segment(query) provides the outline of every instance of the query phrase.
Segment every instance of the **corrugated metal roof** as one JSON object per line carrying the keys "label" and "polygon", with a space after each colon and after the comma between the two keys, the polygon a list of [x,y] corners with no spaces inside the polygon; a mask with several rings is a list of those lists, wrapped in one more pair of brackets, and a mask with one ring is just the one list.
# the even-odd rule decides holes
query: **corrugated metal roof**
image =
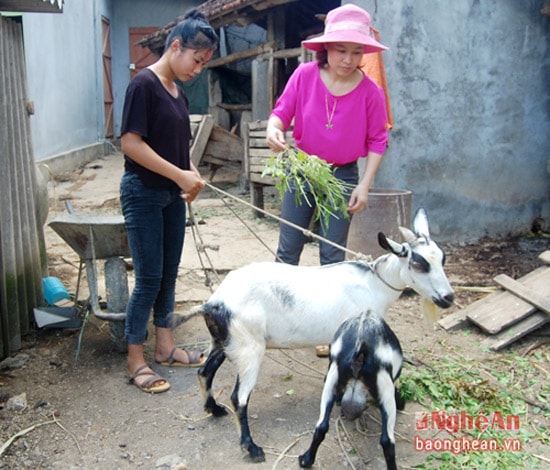
{"label": "corrugated metal roof", "polygon": [[38,12],[61,13],[63,12],[63,8],[64,0],[0,0],[0,11],[11,12]]}

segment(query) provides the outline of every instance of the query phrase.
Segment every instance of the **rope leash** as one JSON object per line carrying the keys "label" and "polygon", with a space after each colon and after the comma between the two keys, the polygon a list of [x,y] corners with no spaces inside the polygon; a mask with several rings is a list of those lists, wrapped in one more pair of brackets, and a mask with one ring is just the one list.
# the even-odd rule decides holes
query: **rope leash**
{"label": "rope leash", "polygon": [[[206,183],[207,187],[214,191],[214,192],[222,202],[254,237],[277,259],[277,255],[236,212],[227,202],[225,196],[252,209],[289,226],[299,231],[306,236],[325,243],[337,248],[351,255],[356,259],[368,261],[372,261],[372,258],[362,253],[353,251],[312,232],[284,219],[262,209],[240,198],[217,187],[210,183]],[[220,279],[211,259],[208,255],[206,249],[208,245],[204,243],[194,216],[191,203],[188,203],[189,220],[200,264],[205,274],[206,280],[205,284],[213,290],[209,272],[214,274],[219,285]],[[208,263],[208,268],[204,263],[202,252]],[[377,276],[379,275],[374,271]]]}
{"label": "rope leash", "polygon": [[325,243],[337,248],[353,256],[358,259],[368,259],[369,257],[362,253],[353,251],[318,235],[307,229],[305,229],[273,214],[257,207],[250,203],[216,187],[210,183],[206,183],[206,186],[220,194],[231,198],[236,201],[242,203],[250,208],[289,226],[303,233],[304,235]]}

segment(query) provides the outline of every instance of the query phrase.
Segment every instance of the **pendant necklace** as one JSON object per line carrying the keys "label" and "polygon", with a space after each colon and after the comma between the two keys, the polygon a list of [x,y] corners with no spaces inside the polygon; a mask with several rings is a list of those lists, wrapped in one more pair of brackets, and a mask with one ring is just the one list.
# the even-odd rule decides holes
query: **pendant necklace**
{"label": "pendant necklace", "polygon": [[332,122],[337,104],[337,100],[335,98],[332,107],[332,109],[329,114],[328,96],[325,93],[325,106],[327,122],[325,126],[326,128],[330,130],[334,127]]}

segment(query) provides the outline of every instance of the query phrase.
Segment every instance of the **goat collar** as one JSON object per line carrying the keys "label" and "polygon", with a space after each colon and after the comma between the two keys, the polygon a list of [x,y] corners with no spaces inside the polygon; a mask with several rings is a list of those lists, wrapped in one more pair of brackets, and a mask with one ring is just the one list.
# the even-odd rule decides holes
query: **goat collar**
{"label": "goat collar", "polygon": [[382,278],[377,269],[377,263],[375,262],[372,267],[372,270],[373,272],[378,278],[381,282],[391,289],[397,292],[402,292],[403,290],[404,289],[399,289],[394,287],[387,282],[387,281]]}

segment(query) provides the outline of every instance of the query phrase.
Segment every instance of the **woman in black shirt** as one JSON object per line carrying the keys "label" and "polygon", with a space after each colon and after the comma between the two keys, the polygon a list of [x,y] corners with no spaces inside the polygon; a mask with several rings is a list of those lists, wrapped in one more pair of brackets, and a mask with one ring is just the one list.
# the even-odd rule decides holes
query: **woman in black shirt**
{"label": "woman in black shirt", "polygon": [[121,181],[121,200],[135,272],[135,286],[127,306],[125,332],[128,345],[127,370],[130,381],[145,392],[160,393],[170,389],[169,382],[149,367],[143,354],[149,320],[152,311],[155,330],[155,345],[154,360],[161,365],[198,367],[205,361],[200,353],[175,347],[169,316],[174,310],[176,280],[183,247],[186,218],[186,202],[192,202],[205,184],[199,173],[190,160],[190,147],[191,133],[187,98],[174,79],[186,81],[200,73],[217,48],[218,37],[202,14],[193,9],[185,16],[184,20],[173,28],[167,40],[164,53],[159,60],[136,75],[126,90],[121,132],[121,144],[125,159],[125,171]]}

